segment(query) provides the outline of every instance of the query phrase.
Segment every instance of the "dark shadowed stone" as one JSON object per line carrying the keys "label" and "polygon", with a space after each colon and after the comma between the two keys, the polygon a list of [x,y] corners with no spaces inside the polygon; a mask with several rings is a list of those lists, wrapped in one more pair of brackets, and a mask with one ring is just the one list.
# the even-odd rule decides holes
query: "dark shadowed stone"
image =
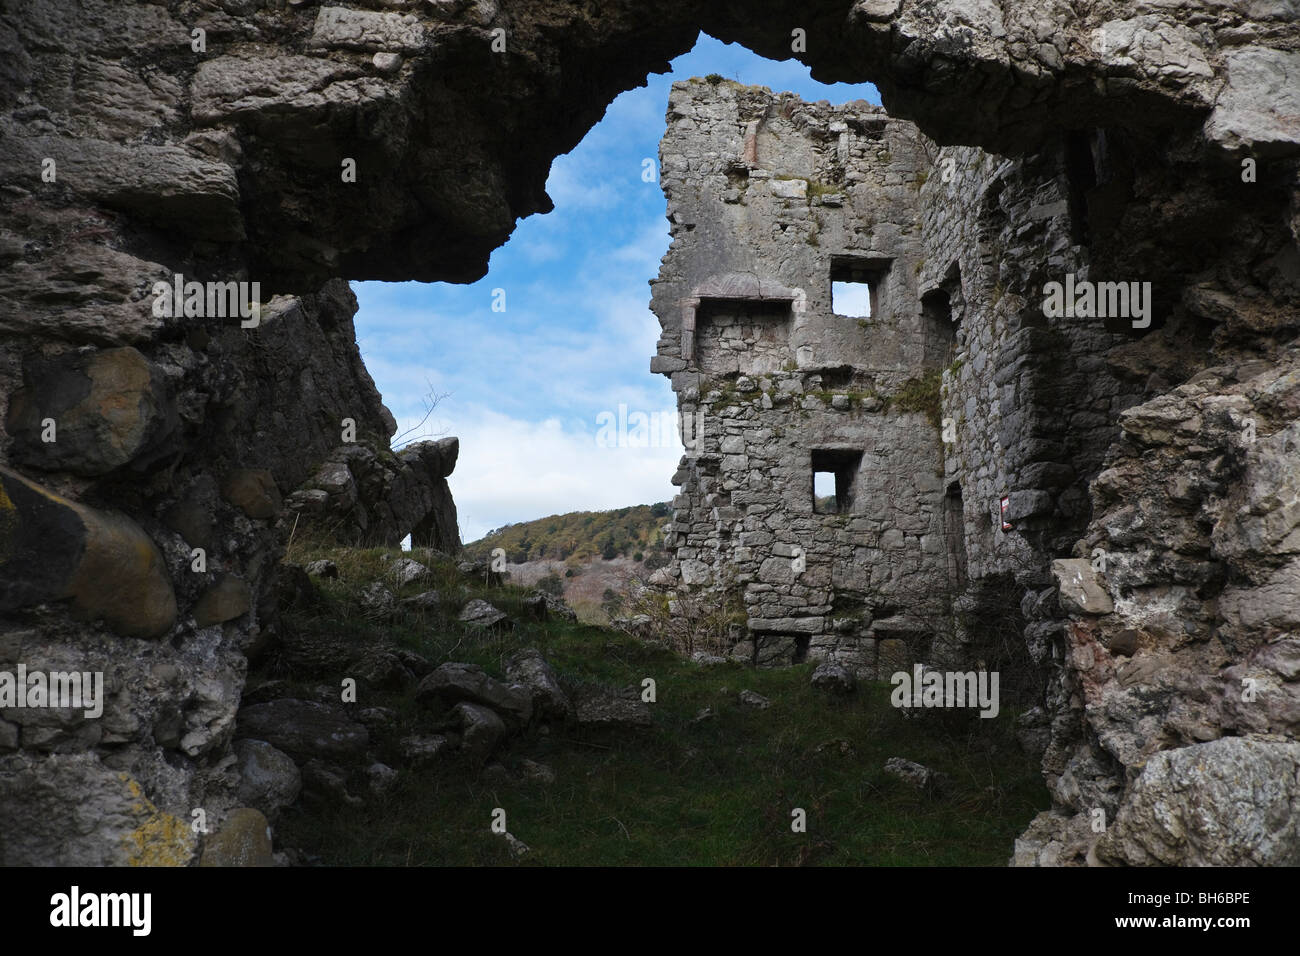
{"label": "dark shadowed stone", "polygon": [[508,615],[481,599],[474,599],[467,603],[459,615],[459,621],[478,627],[488,628],[500,625],[509,626]]}
{"label": "dark shadowed stone", "polygon": [[101,619],[124,636],[157,637],[170,630],[178,613],[174,592],[159,549],[140,527],[123,515],[93,509],[61,497],[0,465],[0,611],[70,598],[78,618]]}
{"label": "dark shadowed stone", "polygon": [[1055,499],[1051,493],[1041,490],[1023,490],[1011,492],[1008,496],[1008,503],[1004,517],[1006,521],[1013,522],[1051,515],[1055,508]]}
{"label": "dark shadowed stone", "polygon": [[546,620],[548,615],[547,604],[544,596],[538,592],[523,600],[523,608],[531,617],[542,621]]}
{"label": "dark shadowed stone", "polygon": [[1124,629],[1110,639],[1108,648],[1113,655],[1130,657],[1137,651],[1139,632],[1133,629]]}
{"label": "dark shadowed stone", "polygon": [[429,590],[405,599],[400,602],[403,607],[420,611],[432,611],[437,609],[441,601],[440,593],[435,590]]}
{"label": "dark shadowed stone", "polygon": [[401,739],[400,746],[402,755],[411,765],[416,766],[434,760],[448,748],[449,742],[446,736],[440,735],[413,735]]}
{"label": "dark shadowed stone", "polygon": [[[301,607],[315,603],[319,596],[316,588],[307,570],[297,564],[283,563],[274,569],[274,601],[278,602],[280,608]],[[260,612],[265,616],[269,616],[264,606]]]}
{"label": "dark shadowed stone", "polygon": [[206,838],[200,863],[200,867],[266,867],[275,866],[269,822],[260,811],[250,808],[240,808],[231,812],[218,830]]}
{"label": "dark shadowed stone", "polygon": [[556,773],[549,765],[525,758],[520,761],[520,770],[523,778],[526,782],[544,785],[553,784],[556,780]]}
{"label": "dark shadowed stone", "polygon": [[369,734],[364,726],[349,719],[336,706],[288,698],[241,708],[237,715],[236,737],[263,740],[297,759],[306,757],[341,758],[355,758],[363,754],[369,743]]}
{"label": "dark shadowed stone", "polygon": [[467,701],[485,706],[505,715],[517,726],[527,725],[532,715],[532,700],[530,692],[523,687],[507,685],[490,677],[475,665],[451,662],[439,666],[421,681],[416,691],[416,700],[423,706],[437,712],[445,712],[459,702]]}
{"label": "dark shadowed stone", "polygon": [[172,505],[164,514],[163,518],[168,527],[180,534],[191,547],[211,548],[214,539],[213,534],[214,512],[218,502],[217,488],[214,480],[209,475],[199,475],[182,498]]}
{"label": "dark shadowed stone", "polygon": [[343,769],[331,763],[312,757],[302,765],[303,789],[304,798],[327,803],[336,801],[352,806],[363,806],[363,800],[348,790],[348,775]]}
{"label": "dark shadowed stone", "polygon": [[226,500],[243,511],[248,517],[256,519],[273,519],[281,508],[281,496],[271,473],[264,469],[236,469],[228,474],[222,485],[221,493]]}
{"label": "dark shadowed stone", "polygon": [[[168,453],[167,441],[177,430],[179,420],[155,367],[136,348],[128,347],[69,353],[48,359],[37,357],[26,363],[24,387],[11,396],[6,426],[14,439],[14,460],[46,471],[66,471],[89,476],[102,475],[131,462],[143,466]],[[46,443],[42,438],[45,418],[55,421],[55,441]]]}
{"label": "dark shadowed stone", "polygon": [[825,661],[818,666],[812,674],[811,681],[813,687],[838,695],[847,695],[853,693],[856,689],[856,680],[851,672],[841,665],[831,661]]}
{"label": "dark shadowed stone", "polygon": [[235,619],[248,612],[251,605],[251,594],[247,584],[239,578],[231,575],[225,575],[204,593],[195,606],[193,613],[196,622],[201,628]]}
{"label": "dark shadowed stone", "polygon": [[506,735],[506,727],[500,717],[491,709],[469,702],[461,702],[451,712],[458,721],[461,729],[461,748],[465,756],[473,762],[483,762]]}
{"label": "dark shadowed stone", "polygon": [[301,791],[301,775],[297,766],[290,757],[266,741],[250,739],[236,740],[232,748],[237,758],[240,780],[238,799],[244,804],[259,810],[269,818],[274,818],[281,809],[294,803]]}

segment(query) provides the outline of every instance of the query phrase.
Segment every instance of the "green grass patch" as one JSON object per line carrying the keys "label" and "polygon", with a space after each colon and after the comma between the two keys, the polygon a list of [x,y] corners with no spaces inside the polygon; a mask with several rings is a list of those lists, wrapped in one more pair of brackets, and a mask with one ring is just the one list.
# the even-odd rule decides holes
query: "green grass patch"
{"label": "green grass patch", "polygon": [[[358,705],[391,707],[398,715],[393,725],[373,734],[372,752],[401,772],[396,789],[363,807],[307,804],[287,810],[277,825],[278,838],[333,865],[1004,865],[1016,836],[1049,799],[1037,765],[1017,747],[1011,708],[989,721],[964,712],[923,712],[910,718],[890,706],[887,683],[867,683],[848,699],[831,698],[809,686],[811,664],[779,669],[697,665],[654,643],[599,628],[557,621],[530,621],[521,613],[522,589],[464,580],[449,562],[434,562],[433,577],[398,589],[399,597],[436,587],[444,601],[431,611],[372,621],[354,603],[361,589],[387,569],[383,550],[319,549],[304,558],[329,557],[340,566],[341,579],[322,583],[316,604],[286,612],[286,631],[309,635],[313,647],[384,640],[419,651],[433,662],[470,661],[499,676],[506,658],[519,647],[539,647],[569,692],[585,686],[638,689],[646,676],[656,680],[655,726],[642,731],[584,732],[572,727],[515,739],[499,760],[512,771],[524,757],[548,764],[558,777],[553,785],[485,783],[480,773],[453,760],[415,769],[403,766],[399,738],[438,729],[412,701],[412,688],[363,690]],[[954,786],[940,797],[921,794],[882,773],[884,762],[897,755],[948,773]],[[486,634],[469,630],[454,619],[465,599],[484,597],[516,619],[515,630]],[[532,848],[523,860],[512,861],[502,838],[489,832],[493,809],[506,809],[508,830]],[[323,681],[298,660],[284,673],[266,672],[307,688]],[[768,710],[747,710],[736,701],[740,689],[752,689],[772,700]],[[791,811],[806,810],[807,833],[791,832]],[[717,716],[697,723],[693,719],[706,706]]]}
{"label": "green grass patch", "polygon": [[891,403],[901,410],[924,413],[931,425],[937,429],[941,427],[941,401],[940,390],[942,378],[942,369],[933,369],[922,376],[908,379],[891,398]]}

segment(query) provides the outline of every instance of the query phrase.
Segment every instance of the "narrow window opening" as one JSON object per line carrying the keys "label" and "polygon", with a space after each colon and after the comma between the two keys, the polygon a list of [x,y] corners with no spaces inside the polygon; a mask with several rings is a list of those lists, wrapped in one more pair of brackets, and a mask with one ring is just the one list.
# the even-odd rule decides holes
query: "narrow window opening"
{"label": "narrow window opening", "polygon": [[947,546],[949,577],[955,591],[964,590],[968,582],[962,490],[959,483],[954,482],[948,486],[944,501],[944,532]]}
{"label": "narrow window opening", "polygon": [[1088,204],[1087,195],[1097,184],[1098,180],[1090,134],[1087,130],[1068,131],[1065,136],[1064,151],[1065,170],[1069,186],[1068,201],[1071,220],[1071,240],[1078,245],[1087,245],[1089,240]]}
{"label": "narrow window opening", "polygon": [[804,634],[799,634],[794,636],[795,647],[792,659],[793,664],[803,663],[807,659],[810,643],[810,635]]}
{"label": "narrow window opening", "polygon": [[833,472],[825,471],[814,471],[814,512],[821,514],[838,514],[838,508],[836,490],[836,477]]}
{"label": "narrow window opening", "polygon": [[922,315],[927,341],[933,354],[940,358],[956,347],[956,333],[957,325],[954,319],[950,295],[946,290],[938,289],[923,295],[921,301]]}

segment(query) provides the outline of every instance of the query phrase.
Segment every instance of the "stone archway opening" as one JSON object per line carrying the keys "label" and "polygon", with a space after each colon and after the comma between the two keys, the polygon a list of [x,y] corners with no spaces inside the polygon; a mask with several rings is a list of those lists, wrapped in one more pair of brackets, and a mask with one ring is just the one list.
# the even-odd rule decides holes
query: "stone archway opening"
{"label": "stone archway opening", "polygon": [[[7,414],[36,393],[37,357],[79,377],[80,350],[129,366],[125,461],[94,452],[67,468],[25,457],[7,428],[0,455],[39,478],[46,491],[8,496],[28,532],[69,504],[112,511],[158,545],[121,564],[117,604],[166,609],[170,601],[135,601],[144,585],[172,598],[151,663],[132,657],[129,626],[105,631],[98,653],[140,683],[154,662],[187,676],[185,614],[220,603],[227,631],[209,655],[202,723],[185,739],[131,704],[122,725],[148,729],[111,745],[118,761],[154,769],[161,813],[186,814],[207,785],[188,761],[220,762],[241,686],[242,652],[273,619],[278,502],[334,453],[347,422],[382,445],[394,428],[355,349],[352,294],[335,277],[473,281],[522,217],[551,208],[544,186],[552,157],[573,147],[615,96],[688,47],[700,28],[774,57],[797,56],[823,77],[876,80],[894,118],[919,123],[926,182],[883,183],[898,201],[912,188],[928,219],[889,238],[926,247],[886,300],[917,305],[959,259],[962,291],[956,355],[933,386],[934,361],[910,369],[907,341],[893,365],[821,390],[817,369],[842,369],[853,339],[791,328],[798,388],[755,391],[790,405],[827,397],[834,412],[909,416],[894,442],[863,452],[881,458],[938,420],[932,456],[893,466],[932,509],[827,572],[943,552],[923,531],[948,480],[960,480],[968,511],[985,517],[1006,497],[1011,533],[966,528],[971,579],[994,577],[1015,560],[1030,653],[1064,662],[1052,714],[1056,814],[1038,820],[1017,852],[1018,862],[1258,863],[1250,813],[1224,846],[1192,840],[1174,850],[1142,835],[1158,805],[1188,809],[1162,781],[1192,779],[1191,767],[1294,767],[1286,707],[1208,708],[1252,667],[1280,675],[1276,638],[1300,625],[1285,595],[1296,570],[1287,497],[1258,490],[1293,475],[1295,289],[1296,29],[1284,10],[1209,12],[1194,30],[1157,11],[1087,6],[1045,25],[1033,7],[1014,3],[975,24],[950,5],[831,2],[696,6],[662,2],[552,8],[522,3],[428,4],[411,13],[346,4],[236,5],[210,22],[206,49],[192,48],[188,9],[153,3],[115,3],[89,21],[72,0],[21,1],[0,16],[8,55],[0,84],[6,180],[1,388]],[[214,316],[160,316],[149,307],[153,285],[176,277],[257,283],[269,294],[255,332]],[[1041,315],[1045,284],[1074,280],[1152,284],[1159,312],[1117,316],[1119,328]],[[76,582],[23,577],[83,551],[71,519],[22,537],[34,550],[7,564],[6,614],[22,615],[38,600],[83,600]],[[65,836],[45,820],[0,821],[37,858],[50,860]],[[771,199],[826,210],[848,178],[771,188]],[[829,153],[879,140],[876,120],[825,132]],[[191,576],[190,539],[206,541],[213,565],[246,587]],[[815,251],[830,239],[793,213],[779,232]],[[1129,704],[1159,700],[1161,733],[1138,735]],[[673,319],[657,362],[669,375],[686,371]],[[756,186],[740,127],[729,178]],[[893,604],[880,632],[903,642],[915,624]],[[84,779],[121,790],[91,744]],[[1086,825],[1097,808],[1111,820],[1124,819],[1099,840]],[[710,522],[744,522],[733,493]],[[806,501],[806,446],[790,479]],[[96,860],[121,842],[113,832],[82,857]],[[785,102],[773,118],[797,126],[798,107]],[[179,676],[166,704],[189,699]],[[1229,792],[1215,806],[1250,806]]]}

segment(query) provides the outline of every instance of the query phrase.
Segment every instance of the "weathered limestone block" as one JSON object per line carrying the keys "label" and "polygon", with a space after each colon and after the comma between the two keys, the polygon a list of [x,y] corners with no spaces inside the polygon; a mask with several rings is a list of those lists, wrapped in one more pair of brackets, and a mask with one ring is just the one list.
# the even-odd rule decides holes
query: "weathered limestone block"
{"label": "weathered limestone block", "polygon": [[95,753],[44,756],[36,760],[20,754],[0,759],[0,848],[0,862],[5,865],[84,866],[183,866],[191,863],[197,848],[190,820],[161,810],[145,795],[138,781],[125,772],[106,767]]}
{"label": "weathered limestone block", "polygon": [[231,812],[216,830],[205,838],[199,865],[203,867],[263,867],[275,865],[272,849],[271,831],[267,819],[260,811],[250,808],[238,808]]}
{"label": "weathered limestone block", "polygon": [[446,663],[438,667],[421,681],[416,691],[416,702],[436,712],[450,711],[458,702],[466,701],[489,708],[507,717],[516,729],[527,725],[531,721],[533,711],[532,696],[524,687],[517,685],[509,686],[490,677],[474,664]]}
{"label": "weathered limestone block", "polygon": [[1110,614],[1115,606],[1091,564],[1087,559],[1059,559],[1052,562],[1052,571],[1060,588],[1060,600],[1064,608],[1073,612],[1092,615]]}
{"label": "weathered limestone block", "polygon": [[650,706],[634,695],[617,695],[595,689],[589,689],[577,695],[574,704],[576,721],[580,727],[606,729],[633,729],[653,726],[653,717]]}
{"label": "weathered limestone block", "polygon": [[175,407],[167,395],[159,371],[134,347],[126,347],[88,352],[65,353],[52,359],[35,358],[27,363],[24,387],[11,397],[6,425],[14,440],[15,459],[43,471],[65,471],[88,476],[101,475],[128,464],[144,465],[173,450],[168,444],[179,424]]}
{"label": "weathered limestone block", "polygon": [[[68,183],[79,195],[193,238],[233,243],[245,239],[236,170],[227,164],[199,158],[189,151],[172,145],[122,144],[91,138],[78,139],[72,147],[62,136],[9,137],[16,164],[24,161],[39,171],[43,159],[57,157],[59,181]],[[142,305],[146,311],[152,298]]]}
{"label": "weathered limestone block", "polygon": [[156,638],[170,631],[178,610],[173,588],[157,546],[137,525],[125,516],[96,510],[62,498],[6,468],[0,467],[0,569],[0,611],[70,598],[75,614],[85,619],[100,619],[124,636]]}
{"label": "weathered limestone block", "polygon": [[531,695],[533,712],[540,721],[565,721],[572,713],[572,705],[559,684],[549,664],[538,650],[529,648],[515,653],[506,663],[506,673],[509,680],[522,687]]}
{"label": "weathered limestone block", "polygon": [[1114,820],[1094,848],[1098,860],[1111,865],[1294,866],[1300,863],[1300,743],[1234,737],[1158,753],[1149,759]]}
{"label": "weathered limestone block", "polygon": [[210,124],[240,116],[288,114],[299,111],[307,113],[325,109],[334,97],[342,98],[355,92],[347,82],[359,76],[362,70],[354,64],[311,57],[280,53],[267,56],[221,56],[200,61],[191,87],[192,115],[198,124]]}
{"label": "weathered limestone block", "polygon": [[339,708],[320,703],[285,698],[241,708],[237,716],[237,734],[239,738],[262,740],[297,759],[318,758],[343,760],[359,758],[369,744],[369,734],[364,726],[346,717]]}
{"label": "weathered limestone block", "polygon": [[317,469],[316,474],[285,499],[288,508],[299,513],[304,529],[313,526],[347,544],[372,543],[393,546],[410,534],[413,547],[427,547],[454,555],[461,547],[455,504],[445,478],[453,472],[459,451],[459,440],[453,437],[413,444],[395,454],[365,439],[340,447]]}
{"label": "weathered limestone block", "polygon": [[311,46],[330,47],[370,51],[380,50],[401,53],[418,53],[427,43],[426,29],[419,19],[413,15],[352,9],[334,6],[320,8],[312,35]]}
{"label": "weathered limestone block", "polygon": [[1225,51],[1226,85],[1215,100],[1215,107],[1204,127],[1207,138],[1235,149],[1246,149],[1264,156],[1291,150],[1300,138],[1300,53],[1253,46],[1231,48]]}

